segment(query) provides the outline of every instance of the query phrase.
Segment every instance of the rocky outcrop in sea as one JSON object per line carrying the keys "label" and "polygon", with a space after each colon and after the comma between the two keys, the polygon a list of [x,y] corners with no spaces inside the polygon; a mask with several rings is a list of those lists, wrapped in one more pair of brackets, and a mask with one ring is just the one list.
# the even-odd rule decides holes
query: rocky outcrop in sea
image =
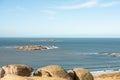
{"label": "rocky outcrop in sea", "polygon": [[17,48],[15,49],[22,50],[29,50],[27,51],[36,50],[41,50],[54,49],[59,47],[53,46],[19,46],[14,48]]}
{"label": "rocky outcrop in sea", "polygon": [[112,53],[106,52],[102,52],[97,54],[108,56],[116,57],[120,57],[120,53]]}

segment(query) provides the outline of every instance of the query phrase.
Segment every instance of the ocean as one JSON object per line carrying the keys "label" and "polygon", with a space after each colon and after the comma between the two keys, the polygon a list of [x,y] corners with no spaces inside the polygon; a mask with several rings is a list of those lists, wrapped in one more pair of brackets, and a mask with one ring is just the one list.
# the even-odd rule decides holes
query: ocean
{"label": "ocean", "polygon": [[[2,66],[10,64],[26,64],[33,67],[36,70],[38,68],[50,65],[60,65],[64,67],[67,70],[75,68],[83,68],[87,69],[92,72],[103,71],[109,71],[107,70],[115,71],[120,69],[120,58],[118,57],[106,56],[98,54],[99,53],[103,52],[118,53],[120,52],[120,39],[118,38],[0,38],[0,66]],[[28,45],[36,45],[49,46],[53,46],[57,47],[53,49],[43,50],[28,51],[18,50],[14,48],[17,46],[26,46]]]}

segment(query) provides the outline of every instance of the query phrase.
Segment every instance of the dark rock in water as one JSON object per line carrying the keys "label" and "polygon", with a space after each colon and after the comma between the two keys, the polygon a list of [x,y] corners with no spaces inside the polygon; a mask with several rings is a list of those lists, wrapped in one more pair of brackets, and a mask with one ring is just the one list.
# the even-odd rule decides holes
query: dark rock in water
{"label": "dark rock in water", "polygon": [[120,57],[120,53],[112,53],[102,52],[98,54],[103,55],[115,57]]}
{"label": "dark rock in water", "polygon": [[12,64],[10,65],[1,67],[5,70],[5,74],[13,74],[21,76],[30,76],[32,71],[33,71],[33,68],[23,64]]}
{"label": "dark rock in water", "polygon": [[0,78],[4,77],[5,72],[3,68],[0,68]]}
{"label": "dark rock in water", "polygon": [[111,56],[114,57],[120,57],[120,53],[111,53]]}

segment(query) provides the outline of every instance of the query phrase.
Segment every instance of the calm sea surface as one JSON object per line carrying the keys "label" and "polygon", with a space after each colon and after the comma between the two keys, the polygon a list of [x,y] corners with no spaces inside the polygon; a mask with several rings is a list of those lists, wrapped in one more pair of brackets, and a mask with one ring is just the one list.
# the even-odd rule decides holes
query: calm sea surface
{"label": "calm sea surface", "polygon": [[[99,55],[98,53],[103,52],[111,52],[115,53],[120,52],[120,39],[118,38],[0,38],[0,66],[17,63],[30,65],[31,66],[35,68],[33,69],[37,69],[37,68],[49,65],[53,65],[55,64],[63,66],[66,70],[74,68],[79,67],[85,68],[91,71],[109,70],[113,70],[120,69],[120,58],[119,58],[108,56]],[[51,46],[55,46],[59,47],[59,48],[47,50],[44,50],[28,51],[17,50],[13,47],[19,46],[23,46],[26,45],[36,45]],[[41,41],[44,40],[56,40],[56,42],[51,42]]]}

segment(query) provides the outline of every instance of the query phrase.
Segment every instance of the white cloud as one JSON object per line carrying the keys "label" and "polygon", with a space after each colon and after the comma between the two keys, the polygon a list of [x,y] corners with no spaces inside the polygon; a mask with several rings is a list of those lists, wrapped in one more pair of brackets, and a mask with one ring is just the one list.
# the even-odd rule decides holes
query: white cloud
{"label": "white cloud", "polygon": [[60,6],[56,8],[59,9],[67,10],[76,9],[86,8],[97,7],[108,7],[118,5],[120,4],[120,1],[113,1],[109,2],[111,1],[105,3],[104,1],[102,2],[99,1],[101,0],[88,0],[88,1],[80,4],[68,5]]}
{"label": "white cloud", "polygon": [[100,7],[107,7],[114,6],[120,4],[120,2],[114,1],[112,2],[111,2],[100,4]]}
{"label": "white cloud", "polygon": [[90,1],[80,4],[70,5],[58,7],[60,9],[74,9],[87,8],[95,6],[97,4],[97,0],[88,0]]}
{"label": "white cloud", "polygon": [[91,1],[81,4],[81,7],[84,8],[92,7],[96,5],[97,4],[97,0],[91,0]]}

